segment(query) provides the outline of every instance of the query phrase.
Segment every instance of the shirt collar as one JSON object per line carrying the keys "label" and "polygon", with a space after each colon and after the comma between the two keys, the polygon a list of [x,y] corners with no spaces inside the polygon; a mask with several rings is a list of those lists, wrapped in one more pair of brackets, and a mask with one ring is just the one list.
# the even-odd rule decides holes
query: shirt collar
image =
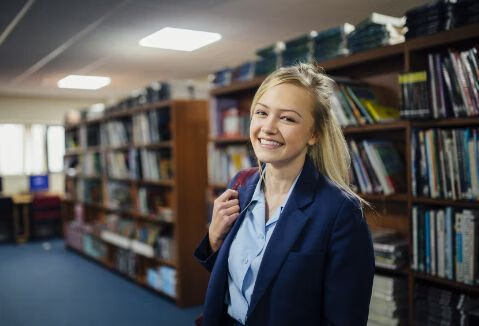
{"label": "shirt collar", "polygon": [[[263,182],[263,178],[266,170],[266,167],[264,167],[262,172],[256,185],[251,201],[253,204],[257,202],[265,203],[263,188],[261,186]],[[282,210],[286,204],[288,199],[290,196],[301,174],[302,170],[301,170],[296,177],[291,186],[283,202],[280,207],[280,211],[283,211]]]}

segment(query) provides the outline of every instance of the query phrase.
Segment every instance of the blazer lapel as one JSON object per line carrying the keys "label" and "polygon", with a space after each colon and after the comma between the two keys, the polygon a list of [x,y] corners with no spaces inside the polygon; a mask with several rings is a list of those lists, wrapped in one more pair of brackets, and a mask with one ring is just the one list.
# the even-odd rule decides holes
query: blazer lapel
{"label": "blazer lapel", "polygon": [[247,315],[249,317],[273,280],[280,268],[282,264],[310,217],[305,215],[301,209],[309,204],[314,198],[318,177],[318,173],[310,160],[306,159],[303,169],[295,187],[279,219],[267,246],[262,260],[256,281]]}

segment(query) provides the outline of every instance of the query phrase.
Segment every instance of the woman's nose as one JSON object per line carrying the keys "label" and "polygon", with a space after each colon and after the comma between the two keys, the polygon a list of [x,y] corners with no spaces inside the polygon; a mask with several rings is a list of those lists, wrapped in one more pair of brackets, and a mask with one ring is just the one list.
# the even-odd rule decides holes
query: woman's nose
{"label": "woman's nose", "polygon": [[273,133],[277,131],[277,122],[275,117],[271,115],[266,119],[265,118],[264,123],[262,127],[262,130],[265,132]]}

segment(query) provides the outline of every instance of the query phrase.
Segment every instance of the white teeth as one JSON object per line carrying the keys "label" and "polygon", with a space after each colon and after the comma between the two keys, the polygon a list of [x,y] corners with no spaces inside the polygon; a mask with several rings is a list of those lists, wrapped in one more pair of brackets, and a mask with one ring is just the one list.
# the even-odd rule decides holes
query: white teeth
{"label": "white teeth", "polygon": [[262,139],[260,139],[260,143],[262,144],[269,145],[279,146],[282,145],[278,142],[270,140]]}

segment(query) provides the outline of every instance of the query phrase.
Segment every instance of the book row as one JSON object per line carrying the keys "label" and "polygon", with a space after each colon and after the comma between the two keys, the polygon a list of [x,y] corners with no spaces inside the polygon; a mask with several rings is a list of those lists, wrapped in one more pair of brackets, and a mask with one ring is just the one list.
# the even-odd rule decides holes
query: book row
{"label": "book row", "polygon": [[479,59],[477,46],[463,51],[454,51],[450,50],[446,53],[430,53],[427,57],[427,70],[401,74],[399,78],[400,92],[401,97],[400,114],[403,119],[460,117],[475,116],[479,114]]}
{"label": "book row", "polygon": [[253,155],[251,153],[245,145],[235,145],[219,148],[210,143],[208,147],[208,176],[209,184],[225,184],[234,177],[237,173],[243,169],[249,168],[257,165]]}
{"label": "book row", "polygon": [[478,249],[478,226],[479,210],[465,209],[455,209],[451,207],[441,208],[434,208],[414,205],[412,215],[412,235],[413,253],[412,268],[417,271],[471,285],[479,284],[478,265],[479,254]]}
{"label": "book row", "polygon": [[437,325],[452,326],[470,326],[479,324],[479,302],[477,299],[467,295],[458,293],[445,289],[435,287],[420,283],[416,283],[414,290],[414,325],[423,326]]}
{"label": "book row", "polygon": [[413,130],[411,144],[412,180],[412,191],[414,196],[424,196],[434,198],[473,200],[479,200],[479,128],[463,128],[459,129],[435,129]]}
{"label": "book row", "polygon": [[356,189],[365,194],[378,193],[389,195],[406,191],[406,184],[403,176],[405,168],[404,160],[396,148],[393,143],[387,141],[373,140],[349,140],[348,143],[351,155],[353,168],[352,183]]}

